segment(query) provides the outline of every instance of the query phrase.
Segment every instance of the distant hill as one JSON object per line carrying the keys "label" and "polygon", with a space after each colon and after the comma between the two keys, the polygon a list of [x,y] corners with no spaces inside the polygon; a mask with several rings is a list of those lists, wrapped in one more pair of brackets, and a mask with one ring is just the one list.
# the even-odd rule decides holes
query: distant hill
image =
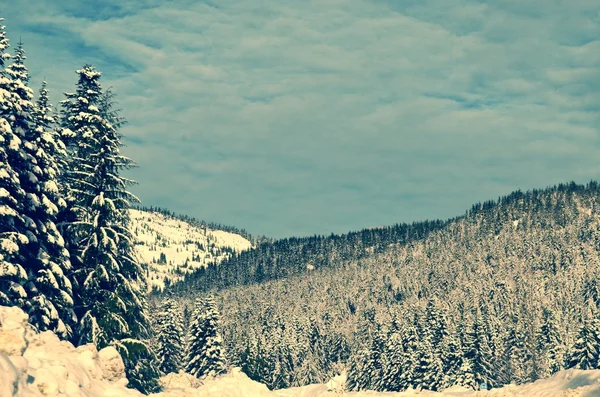
{"label": "distant hill", "polygon": [[250,377],[276,389],[322,382],[344,367],[348,372],[349,388],[394,391],[418,386],[432,390],[457,385],[478,388],[481,383],[496,387],[512,383],[524,384],[568,368],[597,368],[600,345],[600,184],[591,182],[584,186],[572,183],[512,194],[472,206],[465,214],[453,219],[371,229],[340,235],[280,240],[263,244],[187,276],[185,280],[172,287],[187,304],[200,292],[215,292],[223,317],[223,338],[230,361],[243,368]]}
{"label": "distant hill", "polygon": [[149,266],[149,288],[154,289],[162,289],[167,285],[183,279],[183,275],[205,266],[209,263],[216,264],[230,257],[235,253],[239,253],[252,247],[251,241],[233,232],[212,229],[206,224],[202,225],[198,223],[194,224],[163,212],[149,210],[131,209],[130,213],[132,224],[132,231],[136,239],[136,249],[140,257]]}

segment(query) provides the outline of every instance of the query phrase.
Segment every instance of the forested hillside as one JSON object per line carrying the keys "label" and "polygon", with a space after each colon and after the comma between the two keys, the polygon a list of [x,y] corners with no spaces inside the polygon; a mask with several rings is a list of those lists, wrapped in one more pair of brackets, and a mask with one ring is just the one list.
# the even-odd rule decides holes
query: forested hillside
{"label": "forested hillside", "polygon": [[131,229],[135,242],[135,249],[140,259],[148,268],[148,286],[150,290],[155,289],[161,290],[175,281],[182,279],[184,275],[210,263],[217,264],[230,257],[237,252],[241,252],[252,247],[250,241],[238,234],[208,227],[208,224],[195,221],[190,218],[177,217],[164,210],[142,209],[131,209],[129,212],[131,220]]}
{"label": "forested hillside", "polygon": [[431,232],[445,226],[448,222],[437,220],[366,229],[341,235],[319,236],[281,239],[270,241],[264,239],[253,249],[237,253],[222,262],[215,262],[206,267],[185,275],[184,282],[178,283],[171,287],[170,291],[206,291],[212,288],[223,288],[235,285],[256,283],[299,275],[317,269],[334,267],[347,260],[357,259],[383,251],[393,244],[419,240],[425,237]]}
{"label": "forested hillside", "polygon": [[[304,257],[296,253],[295,273],[290,277],[218,289],[223,285],[208,278],[201,287],[215,291],[223,319],[223,336],[228,358],[253,378],[275,388],[322,382],[342,368],[349,368],[348,386],[353,389],[396,390],[419,387],[435,390],[458,384],[477,388],[483,383],[495,387],[512,382],[522,383],[544,377],[564,368],[597,368],[600,333],[597,308],[600,301],[599,185],[592,181],[586,186],[571,184],[523,193],[518,191],[497,201],[474,205],[466,215],[446,223],[423,238],[405,239],[370,254],[363,252],[353,257],[338,257],[311,271],[299,271],[314,262],[314,250]],[[191,295],[191,288],[180,287],[184,303]],[[212,268],[216,279],[230,268]],[[348,252],[355,246],[349,241],[344,249]],[[274,251],[278,260],[284,250]],[[270,259],[265,253],[259,264]],[[267,245],[260,252],[270,252]]]}

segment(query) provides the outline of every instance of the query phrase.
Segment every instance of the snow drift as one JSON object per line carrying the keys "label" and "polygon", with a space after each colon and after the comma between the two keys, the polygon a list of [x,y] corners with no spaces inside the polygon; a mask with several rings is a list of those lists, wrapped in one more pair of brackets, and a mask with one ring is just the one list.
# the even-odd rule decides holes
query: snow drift
{"label": "snow drift", "polygon": [[[142,397],[139,392],[127,388],[123,362],[117,351],[110,346],[99,351],[91,344],[76,348],[68,342],[60,341],[56,335],[48,331],[41,333],[35,332],[27,322],[28,316],[17,307],[0,307],[0,397],[23,397],[56,396],[81,397]],[[343,377],[336,377],[326,385],[313,385],[270,392],[265,385],[252,381],[238,369],[233,369],[229,374],[213,379],[201,381],[185,373],[169,374],[160,380],[166,391],[152,395],[158,397],[312,397],[343,395],[362,397],[373,396],[439,396],[474,397],[478,396],[501,397],[600,397],[600,370],[587,371],[573,370],[559,372],[551,378],[520,386],[509,385],[501,389],[478,392],[462,389],[447,390],[442,393],[409,391],[401,393],[384,393],[370,392],[350,393],[342,391]]]}

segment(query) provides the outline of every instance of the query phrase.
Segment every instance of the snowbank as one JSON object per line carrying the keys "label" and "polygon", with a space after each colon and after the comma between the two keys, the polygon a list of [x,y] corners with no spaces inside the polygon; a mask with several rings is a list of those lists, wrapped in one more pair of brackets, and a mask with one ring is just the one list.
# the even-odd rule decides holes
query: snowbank
{"label": "snowbank", "polygon": [[68,342],[60,341],[56,335],[51,332],[36,333],[27,323],[28,318],[26,314],[16,307],[0,307],[0,397],[19,396],[27,397],[40,396],[68,396],[113,397],[142,396],[138,392],[125,388],[127,381],[124,375],[124,366],[121,358],[114,348],[109,347],[99,351],[92,345],[87,345],[76,348]]}
{"label": "snowbank", "polygon": [[[137,391],[126,388],[123,363],[117,351],[111,347],[97,351],[93,345],[87,345],[76,348],[69,343],[60,340],[51,332],[35,333],[27,323],[27,315],[17,308],[0,306],[0,397],[66,396],[71,397],[142,397]],[[409,391],[401,393],[387,393],[367,392],[353,393],[343,392],[343,376],[332,379],[328,384],[307,386],[270,392],[265,385],[252,381],[238,369],[234,369],[229,373],[218,378],[201,381],[185,373],[169,374],[161,379],[161,384],[166,388],[164,392],[152,395],[158,397],[330,397],[338,395],[364,397],[391,396],[404,397],[417,395],[427,397],[589,397],[600,396],[600,370],[588,371],[574,370],[562,371],[551,378],[520,386],[510,386],[486,392],[475,392],[457,388],[442,393]]]}

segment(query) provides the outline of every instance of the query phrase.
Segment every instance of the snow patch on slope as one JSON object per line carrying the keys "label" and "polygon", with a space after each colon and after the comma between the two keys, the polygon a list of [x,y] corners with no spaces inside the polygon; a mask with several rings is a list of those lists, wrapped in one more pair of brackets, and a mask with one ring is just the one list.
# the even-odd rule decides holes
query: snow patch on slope
{"label": "snow patch on slope", "polygon": [[136,210],[129,210],[132,222],[132,231],[136,240],[136,251],[143,262],[148,264],[149,270],[149,287],[164,288],[166,278],[171,282],[181,280],[185,274],[213,262],[220,262],[229,257],[235,252],[251,249],[252,245],[248,240],[238,234],[195,226],[181,220],[155,212]]}
{"label": "snow patch on slope", "polygon": [[[42,396],[95,397],[143,397],[139,392],[126,388],[123,363],[117,351],[112,346],[99,351],[92,345],[86,345],[76,348],[68,342],[60,341],[56,335],[50,332],[37,333],[27,323],[28,316],[18,308],[0,306],[0,397],[38,397]],[[269,391],[265,385],[253,381],[235,367],[230,373],[213,379],[199,380],[186,373],[169,374],[161,379],[161,384],[166,388],[163,392],[150,395],[156,397],[330,397],[338,395],[362,397],[403,397],[419,395],[425,397],[583,397],[600,396],[600,370],[587,371],[575,370],[562,371],[550,378],[519,386],[510,385],[500,389],[476,392],[458,387],[440,393],[425,391],[409,391],[398,393],[362,392],[345,392],[341,390],[343,377],[336,378],[327,385],[320,384],[274,391]]]}

